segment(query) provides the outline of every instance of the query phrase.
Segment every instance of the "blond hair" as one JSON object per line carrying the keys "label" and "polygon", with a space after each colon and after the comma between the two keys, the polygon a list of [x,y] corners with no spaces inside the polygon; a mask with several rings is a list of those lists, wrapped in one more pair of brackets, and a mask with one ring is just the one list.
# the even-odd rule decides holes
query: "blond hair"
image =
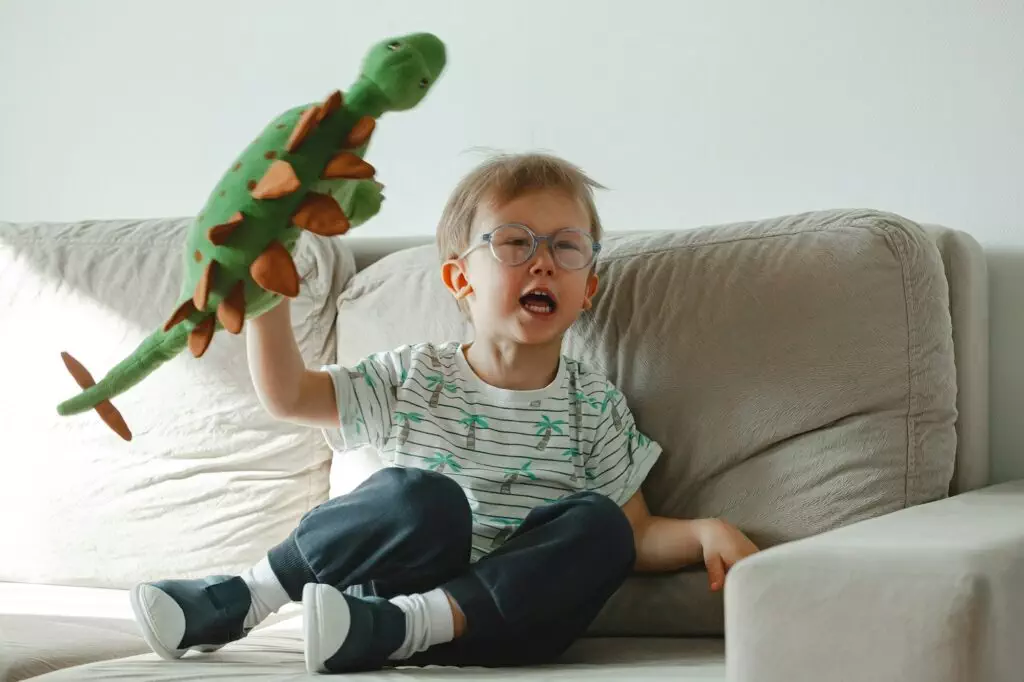
{"label": "blond hair", "polygon": [[503,204],[533,191],[544,190],[562,191],[569,197],[580,201],[588,214],[591,235],[596,242],[601,238],[602,228],[594,200],[594,189],[606,189],[575,165],[555,156],[543,153],[497,154],[478,166],[462,179],[453,191],[443,211],[437,227],[436,240],[441,262],[457,257],[469,248],[472,226],[477,208],[481,202],[490,200]]}

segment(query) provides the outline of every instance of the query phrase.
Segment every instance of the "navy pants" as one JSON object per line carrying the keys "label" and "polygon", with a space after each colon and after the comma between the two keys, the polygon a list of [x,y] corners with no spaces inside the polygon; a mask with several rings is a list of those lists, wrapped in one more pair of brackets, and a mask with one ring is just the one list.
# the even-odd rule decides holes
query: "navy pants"
{"label": "navy pants", "polygon": [[436,473],[416,469],[388,468],[377,472],[351,493],[329,501],[306,513],[290,537],[269,552],[269,562],[290,597],[297,602],[307,581],[330,584],[344,591],[357,586],[383,598],[444,588],[458,604],[467,620],[464,636],[415,655],[402,665],[463,665],[500,666],[543,663],[556,658],[581,636],[633,567],[635,556],[633,534],[627,518],[614,502],[596,493],[582,492],[531,511],[519,529],[500,547],[474,564],[469,563],[472,519],[466,496],[455,481]]}

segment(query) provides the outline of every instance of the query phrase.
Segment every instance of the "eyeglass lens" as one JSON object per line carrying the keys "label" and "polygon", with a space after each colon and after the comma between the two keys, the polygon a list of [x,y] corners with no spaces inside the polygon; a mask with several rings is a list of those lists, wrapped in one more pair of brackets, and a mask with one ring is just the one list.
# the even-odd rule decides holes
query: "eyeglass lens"
{"label": "eyeglass lens", "polygon": [[[563,230],[553,234],[550,243],[553,258],[559,266],[568,269],[580,269],[590,264],[594,253],[593,242],[589,235],[575,230]],[[516,225],[506,225],[498,228],[492,233],[490,241],[492,251],[496,259],[507,265],[520,265],[530,257],[533,246],[533,236],[526,228]]]}

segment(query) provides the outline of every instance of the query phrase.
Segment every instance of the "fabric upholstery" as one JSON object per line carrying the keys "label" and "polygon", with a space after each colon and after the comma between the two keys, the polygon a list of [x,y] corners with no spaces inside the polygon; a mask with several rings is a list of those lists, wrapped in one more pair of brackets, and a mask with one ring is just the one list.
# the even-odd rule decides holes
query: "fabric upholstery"
{"label": "fabric upholstery", "polygon": [[[198,360],[186,351],[158,369],[136,387],[113,400],[135,433],[132,443],[121,442],[93,412],[59,418],[55,405],[79,391],[61,361],[60,351],[69,351],[98,379],[168,317],[177,302],[186,219],[0,225],[0,328],[5,331],[0,359],[3,468],[0,478],[0,523],[5,550],[0,566],[0,580],[102,587],[127,587],[139,580],[240,571],[286,535],[306,510],[327,497],[330,453],[319,431],[275,421],[259,404],[248,371],[244,336],[218,332],[207,354]],[[355,266],[341,242],[305,236],[295,256],[303,283],[293,314],[300,351],[311,366],[334,358],[334,299]]]}
{"label": "fabric upholstery", "polygon": [[[652,513],[685,517],[721,516],[738,525],[764,548],[946,496],[952,478],[956,448],[956,382],[948,291],[939,250],[918,225],[894,215],[870,211],[829,211],[687,231],[609,236],[597,271],[602,283],[593,311],[584,315],[567,337],[566,352],[605,373],[623,390],[642,430],[666,448],[644,487]],[[385,256],[357,274],[338,301],[338,360],[352,365],[368,353],[412,341],[471,338],[473,332],[440,282],[435,248],[425,245]],[[721,632],[721,601],[709,596],[701,575],[685,574],[631,579],[593,627],[602,634],[704,634]],[[668,603],[690,606],[684,611],[639,608],[659,598]]]}
{"label": "fabric upholstery", "polygon": [[1024,480],[972,491],[782,546],[740,562],[730,574],[726,591],[727,665],[729,682],[789,682],[793,680],[898,680],[905,682],[1020,681],[1024,663]]}
{"label": "fabric upholstery", "polygon": [[[481,679],[497,682],[518,682],[552,680],[567,682],[644,679],[653,682],[724,682],[724,643],[719,639],[683,640],[631,638],[627,639],[592,639],[579,641],[556,663],[540,666],[496,668],[431,666],[426,668],[401,667],[397,669],[366,672],[343,678],[367,682],[402,680],[429,680],[433,682],[458,682]],[[301,627],[297,618],[265,629],[207,656],[189,655],[181,661],[170,663],[150,654],[113,661],[103,661],[38,677],[37,682],[121,680],[144,680],[148,682],[203,682],[214,679],[276,682],[309,680],[303,661]]]}
{"label": "fabric upholstery", "polygon": [[990,340],[988,262],[980,245],[969,233],[940,226],[924,225],[925,230],[940,250],[948,284],[957,382],[957,453],[955,473],[951,486],[952,493],[969,491],[983,486],[990,481],[989,393]]}

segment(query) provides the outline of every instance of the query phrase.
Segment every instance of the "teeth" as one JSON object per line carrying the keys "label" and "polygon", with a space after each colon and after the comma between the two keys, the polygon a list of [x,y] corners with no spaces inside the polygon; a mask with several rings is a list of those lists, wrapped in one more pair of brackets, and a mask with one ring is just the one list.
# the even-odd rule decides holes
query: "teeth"
{"label": "teeth", "polygon": [[554,298],[548,290],[539,288],[528,291],[520,297],[521,303],[526,310],[536,313],[550,313],[554,311],[555,307],[555,303]]}

